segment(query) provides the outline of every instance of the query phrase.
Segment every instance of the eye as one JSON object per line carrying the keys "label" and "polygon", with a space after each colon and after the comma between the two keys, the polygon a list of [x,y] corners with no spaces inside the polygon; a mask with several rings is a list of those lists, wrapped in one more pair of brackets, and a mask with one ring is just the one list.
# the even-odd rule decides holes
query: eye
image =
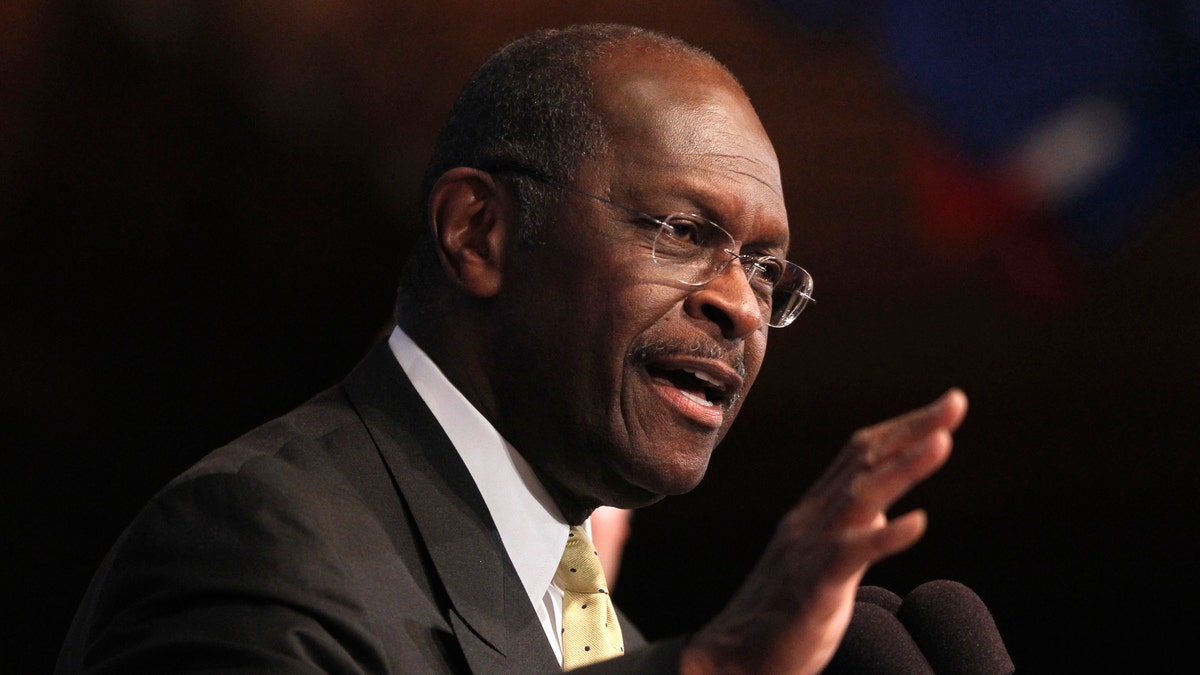
{"label": "eye", "polygon": [[766,306],[772,306],[774,293],[783,273],[783,266],[778,259],[771,256],[756,257],[751,254],[741,259],[744,272],[753,291]]}
{"label": "eye", "polygon": [[673,214],[663,219],[660,237],[673,245],[686,246],[703,246],[705,241],[705,224],[697,219],[681,214]]}
{"label": "eye", "polygon": [[669,260],[691,264],[707,265],[711,263],[710,249],[714,248],[714,244],[720,248],[729,248],[734,242],[713,241],[715,228],[709,223],[698,217],[685,214],[673,214],[662,219],[654,244],[654,254],[657,261]]}
{"label": "eye", "polygon": [[743,260],[748,278],[753,282],[760,282],[772,288],[781,280],[784,271],[783,264],[773,256],[752,257]]}

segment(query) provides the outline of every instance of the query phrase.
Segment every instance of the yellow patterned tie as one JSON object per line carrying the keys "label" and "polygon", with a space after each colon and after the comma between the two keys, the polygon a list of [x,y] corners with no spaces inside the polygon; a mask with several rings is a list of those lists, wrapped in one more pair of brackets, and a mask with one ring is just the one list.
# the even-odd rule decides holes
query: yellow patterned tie
{"label": "yellow patterned tie", "polygon": [[580,526],[573,526],[570,531],[562,559],[555,577],[557,583],[564,591],[562,623],[563,670],[570,670],[620,655],[624,652],[622,635],[597,553],[586,531]]}

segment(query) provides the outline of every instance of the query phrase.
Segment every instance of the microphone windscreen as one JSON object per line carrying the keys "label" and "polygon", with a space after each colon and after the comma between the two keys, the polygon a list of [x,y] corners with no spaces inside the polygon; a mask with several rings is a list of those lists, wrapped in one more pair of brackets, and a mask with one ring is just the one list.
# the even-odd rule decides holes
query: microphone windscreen
{"label": "microphone windscreen", "polygon": [[893,614],[897,612],[902,603],[900,596],[893,592],[885,588],[877,586],[863,586],[858,588],[856,595],[856,602],[866,602],[879,605]]}
{"label": "microphone windscreen", "polygon": [[872,602],[856,602],[850,623],[836,653],[823,673],[827,675],[851,675],[867,673],[874,675],[933,675],[934,671],[914,641],[894,614],[886,608]]}
{"label": "microphone windscreen", "polygon": [[1015,669],[991,614],[981,599],[965,585],[953,581],[939,580],[922,584],[905,597],[896,615],[916,642],[935,671],[968,675],[992,675],[1013,673]]}

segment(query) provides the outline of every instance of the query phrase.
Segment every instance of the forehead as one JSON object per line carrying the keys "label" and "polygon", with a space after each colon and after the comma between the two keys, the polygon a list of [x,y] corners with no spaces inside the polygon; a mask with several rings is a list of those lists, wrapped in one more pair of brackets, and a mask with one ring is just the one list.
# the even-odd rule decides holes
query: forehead
{"label": "forehead", "polygon": [[778,162],[771,144],[747,98],[726,71],[690,55],[682,56],[651,49],[633,50],[606,58],[592,68],[596,86],[596,109],[604,123],[610,154],[595,166],[600,181],[618,197],[673,198],[692,202],[734,228],[754,230],[735,234],[740,240],[752,235],[786,247],[787,223]]}

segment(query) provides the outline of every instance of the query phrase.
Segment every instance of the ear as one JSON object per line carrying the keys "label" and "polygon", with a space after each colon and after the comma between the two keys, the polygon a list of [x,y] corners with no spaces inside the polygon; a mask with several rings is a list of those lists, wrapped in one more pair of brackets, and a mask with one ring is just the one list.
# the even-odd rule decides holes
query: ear
{"label": "ear", "polygon": [[510,192],[490,174],[470,167],[458,167],[448,171],[441,176],[431,191],[429,210],[440,260],[449,278],[470,295],[481,298],[493,297],[499,291],[504,251],[514,223],[515,215]]}

